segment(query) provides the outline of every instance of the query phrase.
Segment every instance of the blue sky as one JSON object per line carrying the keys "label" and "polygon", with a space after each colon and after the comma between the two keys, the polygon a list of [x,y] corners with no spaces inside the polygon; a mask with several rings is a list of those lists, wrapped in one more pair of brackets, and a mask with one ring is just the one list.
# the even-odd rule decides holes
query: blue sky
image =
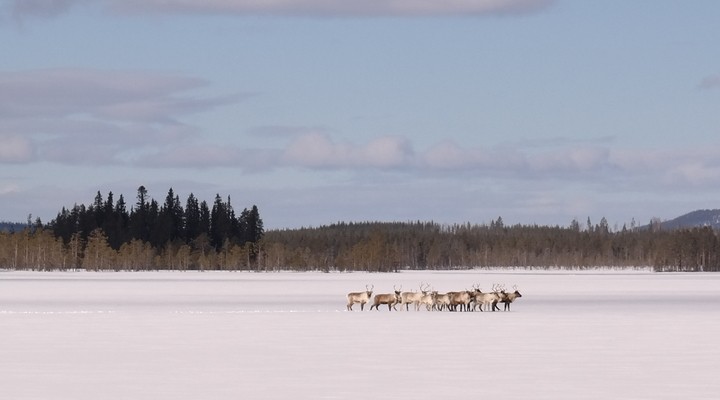
{"label": "blue sky", "polygon": [[315,226],[341,221],[384,221],[431,220],[443,223],[486,223],[501,216],[506,223],[568,225],[572,219],[598,221],[605,216],[611,225],[671,218],[696,209],[720,207],[720,1],[696,1],[400,0],[354,2],[331,0],[0,0],[0,220],[24,221],[30,213],[48,223],[63,206],[92,202],[96,192],[122,194],[131,205],[141,184],[160,202],[171,186],[184,202],[190,193],[211,203],[217,193],[230,197],[237,210],[257,204],[267,228]]}

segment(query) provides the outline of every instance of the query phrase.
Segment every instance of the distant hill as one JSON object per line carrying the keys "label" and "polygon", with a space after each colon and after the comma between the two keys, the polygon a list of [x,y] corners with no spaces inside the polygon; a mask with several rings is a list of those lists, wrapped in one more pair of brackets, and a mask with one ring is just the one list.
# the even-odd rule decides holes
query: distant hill
{"label": "distant hill", "polygon": [[673,219],[661,223],[662,229],[676,229],[698,227],[708,226],[716,229],[720,229],[720,209],[707,209],[705,210],[696,210]]}

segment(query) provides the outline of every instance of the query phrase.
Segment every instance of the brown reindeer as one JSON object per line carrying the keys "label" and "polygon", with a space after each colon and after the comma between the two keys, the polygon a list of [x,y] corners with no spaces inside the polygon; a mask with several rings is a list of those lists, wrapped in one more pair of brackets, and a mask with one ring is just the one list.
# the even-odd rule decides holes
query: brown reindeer
{"label": "brown reindeer", "polygon": [[401,303],[401,291],[394,287],[394,293],[382,294],[376,294],[374,298],[374,304],[370,308],[371,311],[374,307],[377,311],[380,304],[387,304],[389,311],[393,310],[397,311],[396,304]]}
{"label": "brown reindeer", "polygon": [[517,285],[516,285],[512,288],[516,290],[513,291],[515,292],[507,293],[503,290],[501,292],[501,300],[500,300],[504,305],[504,311],[510,311],[510,305],[518,298],[522,297],[522,295],[517,289]]}
{"label": "brown reindeer", "polygon": [[457,311],[458,306],[460,307],[460,311],[469,311],[469,304],[472,298],[471,295],[472,292],[465,290],[466,291],[454,292],[447,292],[450,300],[449,309],[452,311]]}

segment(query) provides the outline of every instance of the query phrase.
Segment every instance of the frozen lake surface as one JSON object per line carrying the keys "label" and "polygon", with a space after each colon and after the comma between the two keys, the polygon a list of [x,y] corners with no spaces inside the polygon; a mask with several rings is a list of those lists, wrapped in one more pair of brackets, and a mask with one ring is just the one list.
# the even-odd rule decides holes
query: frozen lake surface
{"label": "frozen lake surface", "polygon": [[[142,272],[127,273],[46,272],[0,272],[0,389],[2,399],[71,399],[75,400],[150,399],[427,399],[433,397],[515,398],[534,399],[720,399],[720,274],[657,274],[646,272],[509,272],[464,271],[460,272],[404,272],[393,274],[339,273]],[[391,292],[394,284],[415,290],[425,281],[441,292],[471,288],[474,283],[489,291],[494,282],[517,287],[523,295],[508,312],[483,313],[415,312],[361,311],[345,312],[345,294],[373,285],[375,293]]]}

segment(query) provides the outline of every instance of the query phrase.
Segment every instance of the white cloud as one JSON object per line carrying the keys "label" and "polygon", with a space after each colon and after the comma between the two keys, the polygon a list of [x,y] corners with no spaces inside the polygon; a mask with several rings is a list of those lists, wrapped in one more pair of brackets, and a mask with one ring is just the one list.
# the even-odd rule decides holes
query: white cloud
{"label": "white cloud", "polygon": [[656,149],[649,148],[636,150],[620,149],[613,151],[610,157],[611,161],[623,174],[635,177],[638,183],[656,185],[678,189],[707,187],[716,186],[720,181],[720,144],[707,144],[701,148],[692,148]]}
{"label": "white cloud", "polygon": [[505,175],[512,174],[519,176],[525,176],[539,174],[559,174],[564,175],[599,171],[610,165],[610,151],[608,147],[594,146],[576,146],[573,141],[566,143],[558,143],[552,147],[545,146],[539,149],[532,146],[528,148],[521,146],[500,146],[492,148],[464,148],[452,142],[444,141],[430,148],[423,154],[421,163],[431,169],[446,170],[468,170],[501,172]]}
{"label": "white cloud", "polygon": [[248,134],[256,137],[269,138],[288,138],[308,134],[323,132],[330,133],[332,130],[326,127],[320,126],[298,126],[276,125],[265,125],[263,126],[250,127],[244,131]]}
{"label": "white cloud", "polygon": [[203,97],[193,94],[193,90],[206,88],[208,82],[201,79],[144,71],[128,71],[84,69],[48,69],[16,72],[0,72],[0,131],[11,132],[25,140],[24,145],[17,140],[2,147],[0,162],[16,162],[29,159],[29,145],[33,142],[38,159],[69,164],[119,164],[128,158],[127,154],[158,146],[174,144],[197,133],[197,128],[183,124],[180,120],[188,115],[239,102],[247,95],[237,94],[227,96]]}
{"label": "white cloud", "polygon": [[551,2],[547,0],[447,0],[443,1],[431,0],[374,0],[352,1],[324,0],[121,0],[114,0],[111,5],[118,10],[134,12],[164,12],[259,14],[363,16],[391,15],[395,16],[412,15],[467,15],[490,14],[523,13],[536,11],[545,7]]}
{"label": "white cloud", "polygon": [[549,6],[554,0],[366,0],[358,1],[336,0],[99,0],[95,1],[81,0],[8,0],[0,11],[17,19],[28,17],[52,17],[68,11],[78,5],[99,5],[119,14],[134,14],[157,13],[169,14],[182,13],[188,14],[283,15],[360,17],[369,16],[414,16],[520,14],[536,12]]}
{"label": "white cloud", "polygon": [[244,149],[236,146],[189,143],[179,145],[175,145],[153,152],[148,153],[134,159],[133,164],[139,166],[157,168],[190,168],[197,169],[225,167],[241,168],[245,171],[253,171],[266,170],[277,166],[277,161],[280,156],[280,150],[256,149]]}
{"label": "white cloud", "polygon": [[412,147],[409,141],[404,138],[395,136],[384,136],[371,141],[357,151],[357,162],[362,165],[369,165],[375,167],[403,167],[411,163],[414,157]]}
{"label": "white cloud", "polygon": [[16,194],[20,192],[20,188],[18,184],[14,183],[6,183],[8,184],[4,184],[0,185],[0,196],[7,196]]}
{"label": "white cloud", "polygon": [[567,173],[588,172],[601,170],[605,167],[609,166],[609,161],[610,149],[603,147],[561,147],[536,153],[530,153],[525,156],[527,162],[527,166],[531,169],[538,172]]}
{"label": "white cloud", "polygon": [[700,161],[687,161],[681,164],[673,166],[667,171],[666,176],[669,183],[674,184],[688,184],[693,186],[710,185],[714,186],[720,183],[720,167],[708,165]]}
{"label": "white cloud", "polygon": [[207,86],[208,82],[201,79],[142,71],[123,71],[84,69],[47,69],[13,72],[0,72],[0,115],[7,117],[62,117],[77,115],[97,116],[125,121],[149,120],[159,122],[174,121],[177,115],[203,111],[223,103],[230,103],[238,99],[230,97],[206,99],[184,93]]}
{"label": "white cloud", "polygon": [[331,168],[355,168],[359,167],[384,168],[406,167],[413,161],[413,151],[408,141],[404,138],[393,136],[385,136],[374,139],[363,145],[357,145],[350,143],[335,143],[328,135],[317,133],[301,135],[284,150],[283,159],[287,165],[292,165],[306,167]]}
{"label": "white cloud", "polygon": [[421,155],[420,163],[431,170],[449,170],[453,171],[470,170],[476,171],[481,170],[489,171],[498,170],[516,169],[522,165],[525,161],[522,155],[518,154],[515,149],[505,148],[488,149],[475,147],[463,147],[451,141],[444,141],[431,147]]}
{"label": "white cloud", "polygon": [[0,163],[22,163],[31,161],[34,157],[34,146],[29,139],[15,135],[0,134]]}
{"label": "white cloud", "polygon": [[36,17],[53,17],[69,11],[74,6],[81,3],[87,3],[89,0],[7,0],[4,5],[0,6],[0,15],[6,14],[15,18],[21,18],[29,16]]}
{"label": "white cloud", "polygon": [[199,168],[232,167],[247,172],[266,172],[279,169],[313,169],[325,171],[373,171],[380,174],[387,172],[401,172],[405,176],[418,178],[430,176],[443,177],[477,177],[518,181],[562,181],[611,186],[622,185],[630,190],[644,188],[696,187],[700,185],[720,182],[720,166],[717,161],[720,150],[709,146],[701,150],[690,149],[670,151],[646,148],[638,150],[596,145],[578,145],[575,140],[541,147],[503,146],[485,148],[462,146],[451,141],[443,141],[420,152],[415,152],[412,142],[407,138],[395,136],[380,136],[361,143],[334,140],[329,133],[315,132],[290,136],[293,140],[281,147],[269,148],[243,148],[232,145],[212,145],[187,143],[162,149],[135,159],[135,165],[159,168]]}

